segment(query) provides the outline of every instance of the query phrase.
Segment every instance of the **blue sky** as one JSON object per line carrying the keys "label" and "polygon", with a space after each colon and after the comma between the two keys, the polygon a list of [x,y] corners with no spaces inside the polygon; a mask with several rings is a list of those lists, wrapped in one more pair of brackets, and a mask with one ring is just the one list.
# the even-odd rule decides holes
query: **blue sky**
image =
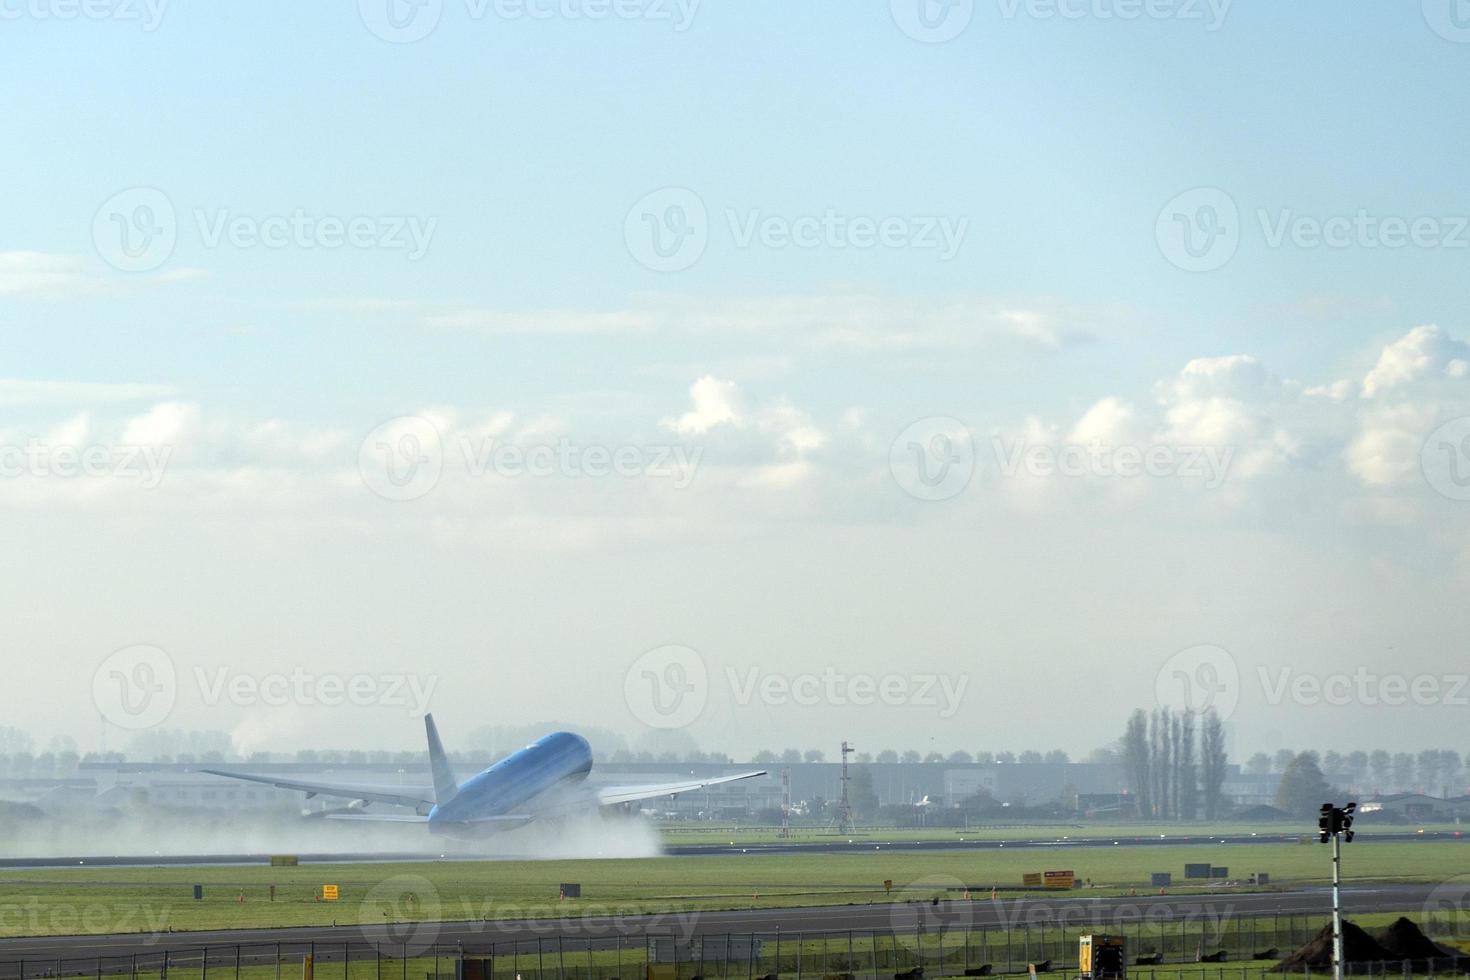
{"label": "blue sky", "polygon": [[[1130,0],[1069,2],[986,0],[950,10],[964,29],[942,44],[911,38],[908,1],[698,3],[680,30],[653,0],[627,0],[634,17],[592,19],[576,4],[535,20],[443,0],[433,31],[409,44],[379,38],[376,1],[219,7],[173,2],[147,30],[122,0],[102,1],[100,21],[57,19],[64,0],[10,0],[0,39],[7,100],[0,285],[8,439],[154,440],[178,450],[162,492],[145,503],[24,479],[11,489],[40,526],[52,556],[133,553],[159,528],[180,536],[140,578],[102,559],[92,584],[112,619],[61,638],[37,625],[31,640],[85,666],[130,643],[213,650],[239,664],[256,662],[210,627],[223,593],[259,591],[291,606],[268,570],[281,562],[333,581],[296,613],[313,644],[272,636],[288,662],[347,662],[369,639],[370,605],[339,578],[343,555],[431,553],[436,593],[400,565],[379,594],[438,608],[439,674],[461,673],[489,641],[476,614],[446,598],[516,568],[530,594],[503,603],[549,616],[574,561],[572,603],[619,622],[617,649],[594,655],[599,630],[508,628],[495,644],[538,644],[547,656],[617,661],[676,640],[739,662],[750,623],[732,610],[689,619],[684,606],[732,603],[774,630],[846,634],[844,603],[822,604],[812,624],[759,584],[792,550],[838,572],[830,588],[858,605],[894,596],[917,617],[946,608],[952,586],[908,581],[903,535],[947,543],[936,576],[1007,580],[1016,560],[1037,566],[1039,582],[1008,599],[1040,620],[1059,616],[1048,578],[1075,590],[1063,603],[1082,634],[1133,652],[1146,694],[1158,663],[1196,643],[1223,643],[1243,664],[1279,663],[1291,603],[1267,613],[1228,596],[1278,549],[1314,564],[1341,546],[1357,569],[1343,594],[1385,596],[1384,574],[1414,599],[1373,611],[1372,627],[1419,650],[1423,670],[1440,663],[1451,624],[1429,625],[1465,567],[1464,511],[1424,488],[1417,452],[1433,426],[1463,416],[1468,131],[1454,110],[1470,54],[1444,6],[1157,2],[1129,20]],[[623,484],[524,489],[493,507],[431,498],[388,511],[351,495],[361,437],[397,415],[523,443],[553,432],[610,444],[698,443],[713,473],[690,501]],[[1124,493],[1057,500],[1007,482],[924,508],[884,481],[893,436],[926,418],[959,419],[981,446],[995,433],[1169,444],[1219,440],[1237,459],[1227,494]],[[311,223],[368,220],[369,248],[210,243],[210,228],[300,214]],[[668,218],[669,188],[697,203],[704,250],[671,272],[648,268],[637,205]],[[131,221],[144,188],[166,199],[175,247],[143,272],[117,269],[112,214]],[[1273,245],[1273,227],[1361,215],[1373,227],[1428,218],[1426,245],[1389,248],[1356,232],[1345,247],[1313,246],[1309,229]],[[151,595],[221,552],[241,559],[192,610],[113,608],[134,586]],[[1207,271],[1187,271],[1165,239],[1175,211],[1201,221],[1200,201],[1235,209]],[[809,248],[740,242],[740,228],[769,219],[779,233],[830,213],[846,230]],[[855,642],[877,663],[906,628],[891,621],[889,639],[836,638],[787,655],[816,669]],[[1024,616],[986,640],[1000,649],[1072,650],[1078,637],[1027,628]],[[1127,632],[1115,613],[1155,602],[1184,621]],[[693,549],[711,584],[691,591],[658,569]],[[896,222],[895,246],[857,247],[852,224]],[[1329,618],[1308,633],[1321,652],[1350,641],[1356,631]],[[84,619],[88,602],[45,593],[39,578],[23,594]],[[382,244],[402,225],[425,231],[423,255]],[[629,721],[588,693],[571,701],[603,724]],[[641,617],[604,596],[610,582],[648,599]],[[1290,742],[1320,728],[1304,712],[1272,729]],[[1073,576],[1078,552],[1100,548],[1119,560]],[[1056,740],[1075,751],[1108,738],[1103,724]],[[557,714],[528,686],[515,699],[530,718]],[[1216,555],[1221,577],[1178,566],[1201,551]],[[1292,578],[1276,585],[1301,607],[1318,589]],[[203,726],[209,713],[181,706],[173,724]],[[784,715],[773,729],[799,741],[806,723]],[[958,234],[951,255],[928,239],[944,227]],[[397,663],[406,647],[384,642],[379,659]]]}
{"label": "blue sky", "polygon": [[[1128,308],[1130,324],[1108,366],[1146,380],[1196,355],[1244,347],[1305,376],[1324,370],[1324,351],[1304,316],[1264,311],[1327,295],[1348,307],[1392,302],[1395,312],[1337,317],[1333,337],[1368,342],[1411,322],[1463,312],[1456,253],[1268,250],[1256,231],[1219,275],[1184,275],[1161,259],[1151,231],[1161,205],[1179,191],[1206,184],[1226,188],[1246,210],[1289,207],[1303,213],[1452,214],[1459,206],[1466,130],[1445,123],[1443,101],[1463,78],[1465,49],[1432,33],[1418,10],[1312,4],[1232,6],[1218,31],[1192,21],[1006,18],[998,2],[980,5],[968,30],[949,44],[920,45],[898,31],[885,4],[701,4],[686,32],[660,22],[471,20],[462,2],[449,4],[435,33],[413,45],[390,45],[369,34],[350,3],[226,12],[174,4],[152,34],[130,24],[16,21],[8,26],[6,69],[19,99],[9,122],[13,152],[6,226],[16,247],[86,255],[94,209],[125,186],[159,186],[184,210],[420,215],[439,219],[429,255],[412,264],[399,255],[206,250],[189,220],[172,264],[209,269],[209,282],[61,318],[40,306],[14,311],[38,338],[14,351],[18,362],[54,372],[59,358],[97,380],[153,374],[208,386],[248,376],[258,396],[304,397],[273,369],[280,359],[339,359],[383,395],[468,397],[487,379],[467,364],[521,353],[499,340],[450,339],[427,392],[346,338],[418,340],[394,322],[370,325],[306,308],[326,297],[368,297],[518,310],[622,308],[645,290],[727,297],[800,294],[850,283],[900,296],[974,294],[1022,303],[1037,297]],[[679,275],[652,274],[630,259],[620,233],[625,211],[643,194],[668,184],[696,188],[713,210],[966,216],[971,230],[956,259],[878,251],[737,249],[720,233],[699,265]],[[527,349],[534,371],[573,371],[586,343]],[[269,351],[197,340],[242,326],[270,332]],[[136,339],[128,350],[97,348],[85,331],[103,317]],[[599,369],[647,360],[647,344],[591,350]],[[160,305],[188,324],[161,325]]]}

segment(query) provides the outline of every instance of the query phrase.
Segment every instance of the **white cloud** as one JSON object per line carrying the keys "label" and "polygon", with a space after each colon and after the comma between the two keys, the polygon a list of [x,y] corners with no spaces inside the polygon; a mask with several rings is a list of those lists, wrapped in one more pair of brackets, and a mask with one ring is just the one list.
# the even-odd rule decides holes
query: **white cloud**
{"label": "white cloud", "polygon": [[1345,451],[1345,458],[1349,471],[1363,483],[1371,487],[1385,487],[1408,482],[1419,475],[1421,447],[1428,433],[1434,428],[1435,412],[1426,406],[1398,405],[1376,408],[1364,414],[1359,430]]}
{"label": "white cloud", "polygon": [[80,259],[70,256],[31,251],[2,251],[0,255],[0,296],[63,292],[85,287],[91,284]]}
{"label": "white cloud", "polygon": [[1144,434],[1139,426],[1137,412],[1133,406],[1117,397],[1110,396],[1100,400],[1088,409],[1072,428],[1067,438],[1070,442],[1081,445],[1096,443],[1106,446],[1115,446],[1136,443]]}
{"label": "white cloud", "polygon": [[31,296],[50,297],[92,292],[107,287],[120,288],[125,282],[163,285],[196,281],[208,277],[207,271],[185,267],[172,267],[150,275],[122,278],[101,267],[78,256],[34,251],[0,251],[0,296]]}
{"label": "white cloud", "polygon": [[719,425],[725,424],[738,425],[743,422],[738,389],[734,382],[704,376],[695,381],[689,388],[691,409],[676,418],[666,419],[662,423],[666,428],[683,435],[700,435]]}
{"label": "white cloud", "polygon": [[178,402],[167,402],[156,405],[146,413],[128,421],[122,433],[122,443],[129,446],[163,446],[176,447],[198,432],[201,420],[201,413],[198,405]]}
{"label": "white cloud", "polygon": [[119,384],[13,379],[0,379],[0,406],[9,407],[27,405],[56,405],[69,406],[152,399],[171,395],[175,392],[171,387],[162,385],[124,383]]}
{"label": "white cloud", "polygon": [[1345,379],[1340,379],[1327,385],[1313,386],[1304,389],[1304,394],[1309,397],[1318,398],[1324,398],[1337,402],[1345,401],[1354,394],[1355,386],[1352,381]]}
{"label": "white cloud", "polygon": [[1385,346],[1375,365],[1364,378],[1362,385],[1362,397],[1373,398],[1399,386],[1417,381],[1442,377],[1463,379],[1470,370],[1470,345],[1452,338],[1436,325],[1423,325],[1410,330],[1405,336]]}
{"label": "white cloud", "polygon": [[1020,307],[971,296],[928,301],[853,290],[794,296],[720,300],[671,294],[644,294],[624,309],[519,312],[475,307],[448,308],[372,298],[337,299],[322,306],[362,316],[404,315],[415,319],[426,329],[562,335],[613,334],[760,335],[817,350],[840,348],[870,351],[969,348],[1008,340],[1029,347],[1056,349],[1093,340],[1096,323],[1114,318],[1113,313],[1057,305]]}
{"label": "white cloud", "polygon": [[809,415],[793,406],[788,402],[782,401],[763,413],[758,424],[760,431],[774,437],[779,451],[783,454],[801,456],[819,449],[826,444],[827,437],[812,421]]}
{"label": "white cloud", "polygon": [[[1000,495],[1020,510],[1054,513],[1076,504],[1080,493],[1099,506],[1150,507],[1169,496],[1210,516],[1303,491],[1348,493],[1366,486],[1373,494],[1406,496],[1418,489],[1419,454],[1426,432],[1447,419],[1470,414],[1470,386],[1453,381],[1460,342],[1417,328],[1389,346],[1379,365],[1420,365],[1377,374],[1377,398],[1360,400],[1344,381],[1315,387],[1280,378],[1253,355],[1198,357],[1144,391],[1121,391],[1096,398],[1075,416],[1051,417],[1031,406],[1014,427],[992,427],[1000,443],[974,431],[979,463],[976,487],[1005,483]],[[505,523],[540,532],[562,520],[578,540],[607,540],[622,532],[596,533],[598,521],[687,527],[746,517],[850,516],[893,487],[888,458],[896,425],[890,412],[843,404],[823,416],[785,397],[748,392],[728,375],[703,372],[687,388],[687,405],[648,418],[675,446],[703,454],[690,490],[669,495],[659,483],[617,483],[634,489],[627,500],[592,480],[474,478],[460,460],[486,458],[487,440],[526,447],[557,444],[663,445],[635,420],[621,428],[598,419],[590,436],[586,419],[439,404],[416,411],[441,433],[446,460],[441,485],[418,510],[458,522],[493,512]],[[357,450],[372,422],[314,425],[278,418],[232,418],[187,401],[158,397],[160,386],[0,380],[0,404],[65,407],[47,419],[19,418],[5,437],[17,443],[42,433],[51,443],[139,444],[175,448],[162,496],[288,508],[363,497]],[[1086,479],[1063,480],[1021,471],[998,477],[991,448],[1007,447],[1212,449],[1226,462],[1224,489],[1207,502],[1188,479],[1138,479],[1092,474]],[[986,414],[962,403],[944,409],[979,420]],[[799,488],[802,492],[762,496],[740,490]],[[130,400],[153,397],[148,409],[128,411]],[[1359,507],[1357,514],[1390,513],[1390,508]],[[30,486],[9,489],[41,500]],[[1423,356],[1404,351],[1434,351],[1425,370]],[[615,500],[628,504],[629,514],[612,508]],[[75,492],[97,495],[90,485]]]}
{"label": "white cloud", "polygon": [[255,424],[245,424],[240,439],[253,453],[268,459],[298,459],[322,461],[333,458],[355,446],[353,435],[343,429],[317,429],[293,424],[282,420],[277,419]]}
{"label": "white cloud", "polygon": [[470,330],[491,333],[576,334],[601,334],[646,331],[655,327],[658,321],[649,313],[628,311],[592,312],[555,310],[521,313],[471,309],[460,310],[427,316],[424,321],[427,326],[439,329]]}
{"label": "white cloud", "polygon": [[58,446],[81,447],[87,444],[88,435],[91,430],[91,419],[87,413],[81,413],[55,427],[45,435],[43,440],[45,444],[52,446]]}
{"label": "white cloud", "polygon": [[1281,391],[1281,381],[1256,358],[1249,355],[1229,355],[1225,356],[1197,358],[1188,362],[1176,377],[1161,386],[1161,395],[1166,402],[1181,402],[1214,398],[1228,398],[1240,401],[1260,401],[1277,397]]}

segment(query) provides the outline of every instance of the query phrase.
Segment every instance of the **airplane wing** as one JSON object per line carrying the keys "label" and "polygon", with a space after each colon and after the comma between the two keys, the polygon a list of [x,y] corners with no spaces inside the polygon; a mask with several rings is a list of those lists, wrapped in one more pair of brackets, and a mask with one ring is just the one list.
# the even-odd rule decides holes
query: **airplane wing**
{"label": "airplane wing", "polygon": [[431,787],[333,784],[302,781],[283,778],[203,768],[202,772],[224,777],[259,783],[283,789],[304,792],[308,798],[319,795],[354,800],[362,800],[403,806],[413,808],[434,806],[434,792]]}
{"label": "airplane wing", "polygon": [[706,779],[692,779],[684,782],[600,787],[597,791],[597,802],[601,805],[611,805],[658,797],[669,796],[725,783],[766,775],[768,771],[754,771],[728,776],[715,777]]}

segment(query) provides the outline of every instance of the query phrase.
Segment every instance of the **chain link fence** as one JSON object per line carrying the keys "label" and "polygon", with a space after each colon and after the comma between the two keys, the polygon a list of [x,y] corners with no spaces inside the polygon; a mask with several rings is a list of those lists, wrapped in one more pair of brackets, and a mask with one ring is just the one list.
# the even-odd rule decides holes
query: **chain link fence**
{"label": "chain link fence", "polygon": [[[931,927],[918,910],[913,927],[879,931],[772,932],[503,940],[472,938],[450,944],[437,941],[437,927],[417,922],[404,941],[281,942],[151,949],[122,956],[58,957],[0,962],[0,980],[75,977],[125,977],[129,980],[270,980],[305,977],[309,980],[560,980],[882,980],[913,980],[1049,973],[1068,978],[1077,976],[1078,935],[1100,933],[1126,936],[1131,976],[1143,980],[1269,980],[1278,960],[1315,938],[1326,923],[1325,917],[1290,914],[1193,918],[1177,920],[979,928]],[[1470,977],[1470,955],[1442,961],[1351,963],[1348,972],[1355,977]],[[1424,931],[1442,942],[1461,938],[1462,924],[1455,918],[1429,916]],[[1298,972],[1295,976],[1331,976],[1321,970]]]}

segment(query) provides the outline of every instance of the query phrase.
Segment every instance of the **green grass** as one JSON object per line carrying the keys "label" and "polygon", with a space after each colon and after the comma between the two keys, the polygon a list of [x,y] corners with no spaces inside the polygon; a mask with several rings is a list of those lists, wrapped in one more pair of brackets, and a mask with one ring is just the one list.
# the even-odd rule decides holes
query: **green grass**
{"label": "green grass", "polygon": [[[1151,870],[1170,871],[1179,879],[1186,860],[1227,865],[1235,876],[1269,871],[1274,887],[1326,881],[1330,870],[1326,847],[1275,843],[1211,847],[1085,846],[1061,853],[997,849],[937,852],[884,851],[781,855],[719,855],[676,858],[329,865],[276,868],[264,866],[181,868],[87,868],[13,871],[0,875],[0,936],[43,935],[343,924],[402,919],[470,920],[877,902],[927,896],[953,885],[1018,887],[1023,873],[1066,868],[1095,883],[1090,895],[1119,894],[1142,885]],[[1353,880],[1442,880],[1446,873],[1470,863],[1470,849],[1456,842],[1418,842],[1349,847],[1346,862]],[[583,899],[558,902],[559,882],[581,882]],[[339,884],[343,898],[334,904],[316,901],[321,884]],[[195,882],[205,887],[203,901],[191,900]],[[883,879],[896,883],[893,896],[884,895]]]}
{"label": "green grass", "polygon": [[[1102,840],[1168,837],[1196,839],[1254,834],[1265,840],[1279,840],[1284,837],[1312,836],[1312,827],[1299,824],[1188,823],[1184,824],[1136,823],[1111,824],[1094,822],[1083,823],[1065,822],[1021,823],[992,826],[982,825],[966,828],[939,827],[890,829],[857,828],[848,834],[839,834],[831,827],[794,826],[788,839],[797,842],[828,842],[847,839],[859,842],[1053,839]],[[667,844],[718,844],[769,843],[781,841],[779,827],[765,826],[686,824],[657,824],[661,839]],[[1377,827],[1383,832],[1455,832],[1467,829],[1450,823]],[[1372,828],[1362,831],[1371,835]]]}

